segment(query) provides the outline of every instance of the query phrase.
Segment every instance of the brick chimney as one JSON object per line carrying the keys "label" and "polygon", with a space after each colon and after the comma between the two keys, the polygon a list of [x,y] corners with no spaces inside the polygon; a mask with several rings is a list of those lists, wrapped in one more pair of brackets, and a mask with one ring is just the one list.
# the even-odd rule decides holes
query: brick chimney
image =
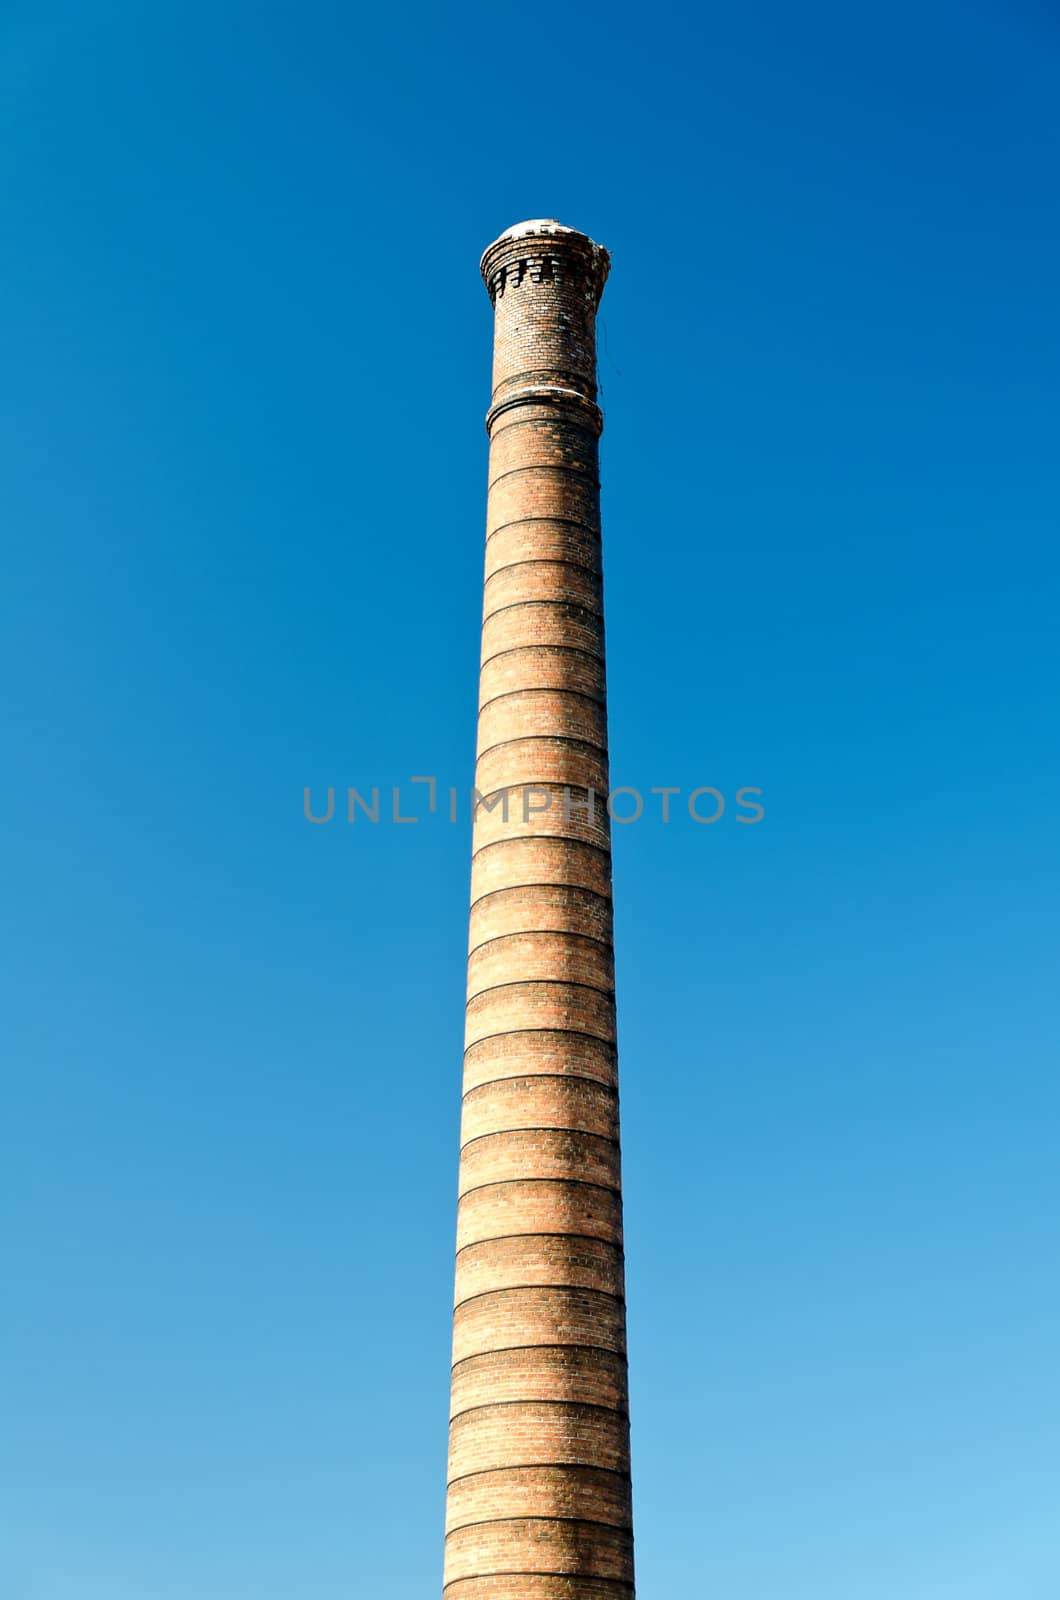
{"label": "brick chimney", "polygon": [[634,1595],[613,956],[607,736],[599,506],[595,316],[609,268],[608,253],[584,235],[549,219],[510,228],[485,251],[480,268],[495,308],[487,527],[471,893],[467,1019],[459,1195],[445,1575],[445,1600],[631,1600]]}

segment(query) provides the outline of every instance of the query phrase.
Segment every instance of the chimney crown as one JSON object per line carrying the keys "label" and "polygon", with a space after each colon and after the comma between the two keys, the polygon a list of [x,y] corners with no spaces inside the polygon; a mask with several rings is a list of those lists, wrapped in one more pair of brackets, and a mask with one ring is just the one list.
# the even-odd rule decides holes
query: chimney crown
{"label": "chimney crown", "polygon": [[554,219],[530,219],[505,230],[484,252],[480,262],[481,273],[493,303],[511,287],[521,285],[528,277],[531,282],[553,281],[576,285],[595,308],[601,297],[610,267],[609,252],[585,234]]}

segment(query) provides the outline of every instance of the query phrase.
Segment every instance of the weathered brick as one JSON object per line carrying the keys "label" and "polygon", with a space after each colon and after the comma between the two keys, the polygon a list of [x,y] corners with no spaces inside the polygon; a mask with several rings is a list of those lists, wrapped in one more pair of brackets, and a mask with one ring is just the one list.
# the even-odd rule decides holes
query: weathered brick
{"label": "weathered brick", "polygon": [[605,1524],[563,1519],[526,1519],[472,1524],[453,1531],[447,1537],[445,1574],[447,1583],[486,1572],[554,1572],[596,1577],[623,1578],[632,1564],[632,1536],[630,1531]]}
{"label": "weathered brick", "polygon": [[471,897],[473,907],[483,897],[500,889],[546,884],[587,890],[611,898],[611,864],[609,847],[595,839],[580,840],[566,836],[546,837],[535,835],[519,839],[506,834],[498,827],[496,839],[481,843],[472,856]]}
{"label": "weathered brick", "polygon": [[616,1027],[613,996],[594,987],[557,980],[544,982],[517,982],[494,988],[474,996],[467,1003],[464,1041],[468,1047],[489,1037],[522,1029],[574,1031],[615,1043]]}
{"label": "weathered brick", "polygon": [[462,1146],[483,1135],[522,1128],[561,1128],[581,1131],[618,1141],[618,1103],[614,1086],[576,1076],[550,1076],[538,1074],[503,1078],[483,1084],[464,1095],[462,1122]]}
{"label": "weathered brick", "polygon": [[468,1095],[481,1086],[512,1077],[537,1074],[562,1077],[569,1075],[612,1086],[617,1083],[615,1043],[565,1030],[524,1029],[478,1041],[466,1050],[464,1064],[464,1090]]}
{"label": "weathered brick", "polygon": [[501,1403],[487,1403],[453,1416],[450,1431],[449,1474],[451,1479],[504,1466],[586,1464],[610,1471],[628,1470],[628,1417],[624,1409],[565,1400],[513,1400]]}
{"label": "weathered brick", "polygon": [[498,791],[509,790],[509,816],[516,817],[521,809],[535,812],[540,802],[537,790],[548,788],[558,815],[562,813],[564,792],[569,789],[571,814],[584,815],[581,802],[590,790],[594,793],[594,808],[603,814],[609,789],[609,767],[606,746],[566,734],[519,736],[496,743],[479,756],[476,766],[476,788],[481,795],[495,802]]}
{"label": "weathered brick", "polygon": [[614,966],[610,943],[579,932],[534,929],[495,937],[471,952],[468,967],[468,998],[497,986],[524,981],[562,981],[589,985],[604,991],[614,991]]}
{"label": "weathered brick", "polygon": [[571,1401],[628,1411],[628,1394],[625,1356],[596,1346],[586,1347],[542,1345],[490,1352],[464,1360],[453,1368],[451,1416],[485,1404],[536,1400]]}
{"label": "weathered brick", "polygon": [[591,1288],[620,1297],[624,1294],[622,1249],[611,1242],[594,1239],[574,1239],[566,1235],[520,1235],[476,1243],[458,1254],[454,1302],[460,1304],[479,1295],[503,1289],[542,1285]]}
{"label": "weathered brick", "polygon": [[624,1473],[576,1464],[500,1468],[471,1478],[456,1479],[450,1484],[447,1532],[472,1522],[517,1517],[560,1517],[605,1522],[622,1527],[630,1523],[630,1484]]}
{"label": "weathered brick", "polygon": [[603,703],[606,695],[603,660],[599,655],[574,647],[529,644],[500,652],[482,664],[480,679],[480,704],[514,689],[529,688],[571,688]]}
{"label": "weathered brick", "polygon": [[530,1178],[555,1179],[619,1189],[621,1184],[620,1163],[617,1141],[600,1135],[562,1128],[547,1127],[517,1129],[482,1135],[468,1142],[461,1152],[460,1177],[461,1194],[480,1187]]}
{"label": "weathered brick", "polygon": [[553,930],[610,944],[612,936],[611,899],[594,891],[563,884],[531,883],[500,889],[478,900],[472,907],[469,934],[469,951],[473,953],[488,941],[516,933],[537,933]]}
{"label": "weathered brick", "polygon": [[625,1349],[625,1320],[623,1303],[610,1294],[594,1290],[561,1286],[528,1286],[489,1293],[461,1303],[454,1312],[453,1362],[490,1351],[509,1349],[534,1344],[594,1344],[619,1353]]}
{"label": "weathered brick", "polygon": [[444,1591],[446,1600],[634,1600],[633,1580],[613,1580],[583,1576],[563,1576],[540,1573],[502,1573],[475,1577],[447,1583]]}
{"label": "weathered brick", "polygon": [[622,1240],[621,1196],[612,1188],[565,1180],[537,1179],[507,1181],[463,1191],[457,1206],[457,1250],[483,1240],[515,1235],[521,1232],[568,1234],[579,1237],[595,1237],[620,1244]]}
{"label": "weathered brick", "polygon": [[604,651],[604,621],[599,609],[565,601],[555,596],[512,603],[484,618],[482,630],[482,661],[487,662],[503,651],[530,646],[541,648],[556,646],[579,650],[602,658]]}

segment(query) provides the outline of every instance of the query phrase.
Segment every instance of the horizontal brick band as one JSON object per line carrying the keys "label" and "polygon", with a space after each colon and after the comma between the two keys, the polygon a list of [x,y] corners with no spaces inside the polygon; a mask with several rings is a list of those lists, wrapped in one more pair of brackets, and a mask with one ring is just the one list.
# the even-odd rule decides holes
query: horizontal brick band
{"label": "horizontal brick band", "polygon": [[498,935],[471,952],[468,967],[468,999],[505,984],[528,981],[560,981],[585,985],[614,993],[614,965],[610,942],[566,931],[549,930]]}
{"label": "horizontal brick band", "polygon": [[579,390],[589,399],[596,399],[596,379],[583,367],[557,367],[551,358],[560,356],[559,350],[549,349],[550,365],[512,371],[507,365],[503,374],[496,372],[490,401],[496,401],[504,395],[515,390],[522,392],[535,386],[553,384],[569,389]]}
{"label": "horizontal brick band", "polygon": [[452,1480],[468,1473],[542,1462],[558,1465],[577,1464],[626,1471],[629,1466],[629,1423],[624,1411],[603,1407],[551,1401],[514,1401],[500,1405],[488,1405],[457,1415],[450,1425],[449,1476]]}
{"label": "horizontal brick band", "polygon": [[493,474],[488,484],[488,490],[497,486],[501,481],[521,473],[571,473],[577,480],[586,476],[584,465],[574,466],[566,462],[543,462],[522,460],[509,466],[502,466],[500,470]]}
{"label": "horizontal brick band", "polygon": [[602,615],[601,581],[598,573],[570,562],[539,559],[515,563],[498,571],[485,581],[483,596],[483,613],[484,623],[510,606],[546,602],[577,606],[591,614]]}
{"label": "horizontal brick band", "polygon": [[604,624],[599,606],[578,604],[551,597],[513,601],[491,611],[482,624],[482,659],[487,660],[505,650],[529,645],[548,646],[559,644],[604,656]]}
{"label": "horizontal brick band", "polygon": [[496,988],[475,996],[467,1005],[465,1025],[465,1045],[470,1046],[483,1039],[519,1028],[542,1030],[570,1029],[612,1042],[617,1038],[613,995],[587,986],[560,982],[527,982]]}
{"label": "horizontal brick band", "polygon": [[571,688],[516,688],[497,695],[480,709],[477,746],[478,757],[496,746],[532,737],[574,739],[596,747],[606,754],[607,738],[606,708],[599,699]]}
{"label": "horizontal brick band", "polygon": [[[469,1005],[473,1002],[485,1002],[487,996],[504,989],[532,987],[536,997],[547,999],[543,992],[546,987],[555,986],[570,989],[591,989],[613,1000],[613,984],[590,982],[587,978],[567,976],[563,974],[553,977],[536,976],[528,977],[513,971],[497,974],[494,982],[480,987],[476,986],[468,998]],[[573,936],[548,934],[549,939],[567,939]],[[582,997],[575,996],[575,1002],[579,1001]],[[563,997],[563,1003],[567,1004],[567,997]],[[594,944],[599,941],[587,941]]]}
{"label": "horizontal brick band", "polygon": [[591,844],[610,855],[610,822],[604,796],[589,793],[588,787],[544,781],[537,785],[516,789],[506,786],[482,797],[475,810],[473,821],[473,854],[499,841],[524,838],[552,837]]}
{"label": "horizontal brick band", "polygon": [[546,1285],[589,1288],[605,1292],[620,1300],[624,1298],[624,1269],[622,1248],[612,1242],[566,1234],[516,1236],[484,1241],[458,1252],[454,1304],[460,1305],[483,1294],[519,1287]]}
{"label": "horizontal brick band", "polygon": [[530,522],[511,523],[491,535],[487,542],[485,556],[485,574],[487,578],[500,570],[532,560],[563,561],[599,574],[601,561],[600,537],[595,529],[565,519],[537,519]]}
{"label": "horizontal brick band", "polygon": [[522,688],[574,688],[604,704],[606,700],[606,688],[603,664],[599,656],[576,646],[525,645],[501,651],[482,664],[480,676],[480,701],[484,703],[499,694]]}
{"label": "horizontal brick band", "polygon": [[[522,810],[527,790],[536,790],[547,785],[557,798],[556,806],[562,805],[563,789],[569,789],[573,798],[594,790],[597,808],[603,813],[610,787],[607,748],[563,735],[511,739],[495,745],[477,758],[474,784],[481,795],[494,796],[501,790],[509,790],[509,816]],[[526,810],[532,810],[541,803],[539,795],[531,793],[526,798]]]}
{"label": "horizontal brick band", "polygon": [[585,440],[585,448],[599,454],[598,434],[590,406],[583,403],[590,398],[579,392],[576,385],[550,383],[532,379],[516,383],[510,381],[500,402],[503,408],[492,431],[492,439],[509,430],[515,435],[541,427],[562,429]]}
{"label": "horizontal brick band", "polygon": [[[592,816],[606,809],[608,784],[580,782],[568,777],[563,762],[571,763],[587,757],[593,760],[601,774],[606,775],[608,754],[606,740],[595,740],[580,734],[556,729],[546,733],[536,733],[516,727],[482,748],[476,760],[476,809],[504,812],[504,805],[492,803],[501,789],[511,790],[507,812],[524,811],[531,816],[550,809],[543,796],[531,795],[524,800],[521,790],[551,784],[556,798],[556,808],[567,814]],[[517,771],[505,771],[503,783],[487,782],[482,764],[485,757],[507,751],[506,762],[521,753],[527,765],[536,767],[551,761],[554,765],[541,780],[523,776]],[[588,804],[576,799],[591,789],[594,795]],[[570,794],[563,798],[564,784]],[[521,691],[531,693],[555,691]]]}
{"label": "horizontal brick band", "polygon": [[[479,702],[479,714],[502,704],[508,704],[509,708],[531,707],[535,704],[548,704],[555,707],[561,713],[576,701],[587,701],[598,710],[604,703],[599,694],[587,693],[576,685],[543,683],[514,683]],[[527,566],[528,562],[513,562],[513,566]],[[554,733],[554,726],[549,726],[545,733]]]}
{"label": "horizontal brick band", "polygon": [[494,1521],[453,1531],[446,1541],[445,1579],[447,1584],[465,1577],[476,1577],[484,1573],[531,1570],[624,1579],[632,1575],[632,1537],[629,1531],[602,1524],[564,1520],[521,1519],[507,1522]]}
{"label": "horizontal brick band", "polygon": [[628,1475],[579,1465],[532,1465],[494,1470],[456,1481],[450,1485],[446,1533],[474,1521],[541,1516],[563,1516],[627,1527],[631,1525],[631,1496]]}
{"label": "horizontal brick band", "polygon": [[[533,712],[534,708],[546,706],[557,711],[562,716],[568,714],[578,703],[592,706],[597,716],[602,704],[599,694],[587,693],[577,687],[568,685],[550,686],[517,684],[497,692],[488,699],[480,701],[479,716],[499,706],[514,712]],[[551,723],[544,731],[546,736],[555,734],[557,728]],[[522,566],[528,563],[515,563]]]}
{"label": "horizontal brick band", "polygon": [[617,1141],[619,1127],[617,1093],[613,1083],[602,1083],[580,1076],[532,1074],[502,1078],[484,1083],[466,1094],[463,1101],[461,1138],[462,1146],[484,1134],[519,1128],[551,1127],[573,1129],[602,1136],[613,1142]]}
{"label": "horizontal brick band", "polygon": [[576,934],[610,946],[612,941],[612,905],[610,897],[595,891],[563,884],[533,883],[514,885],[498,889],[478,900],[472,908],[469,929],[469,957],[491,940],[518,934],[538,934],[548,931]]}
{"label": "horizontal brick band", "polygon": [[[593,1078],[567,1071],[556,1073],[557,1086],[564,1083],[582,1084],[592,1084],[604,1090],[614,1097],[617,1107],[617,1086],[616,1075],[612,1073],[610,1078]],[[464,1103],[473,1102],[480,1092],[491,1090],[494,1085],[500,1086],[512,1082],[532,1081],[539,1077],[547,1081],[550,1075],[543,1073],[528,1073],[525,1079],[519,1076],[512,1078],[503,1075],[486,1080],[464,1092]],[[525,1035],[512,1035],[505,1038],[521,1038]],[[529,1031],[525,1037],[534,1038],[533,1032]],[[534,1122],[534,1126],[550,1124]],[[556,1126],[568,1126],[557,1121]],[[536,1060],[528,1065],[537,1066]]]}
{"label": "horizontal brick band", "polygon": [[[488,1185],[463,1193],[458,1202],[456,1248],[461,1249],[473,1243],[522,1232],[544,1233],[570,1233],[622,1243],[622,1200],[616,1189],[566,1180],[535,1178]],[[522,1343],[548,1342],[530,1337]],[[597,1343],[591,1336],[581,1342]]]}
{"label": "horizontal brick band", "polygon": [[481,846],[472,856],[471,899],[473,909],[483,897],[501,890],[544,883],[586,889],[610,899],[611,892],[611,864],[609,847],[595,842],[563,836],[550,837],[539,832],[519,839],[501,837]]}
{"label": "horizontal brick band", "polygon": [[600,1291],[564,1286],[529,1286],[490,1293],[464,1303],[454,1311],[453,1362],[470,1356],[530,1344],[596,1343],[620,1353],[625,1349],[625,1303]]}
{"label": "horizontal brick band", "polygon": [[616,1084],[616,1057],[613,1043],[565,1030],[543,1030],[523,1029],[486,1039],[467,1048],[464,1058],[464,1094],[469,1095],[479,1087],[499,1079],[525,1076],[540,1073],[552,1076],[570,1073],[608,1085]]}
{"label": "horizontal brick band", "polygon": [[547,1127],[511,1130],[483,1135],[466,1144],[461,1152],[459,1185],[461,1194],[484,1186],[530,1178],[567,1180],[616,1188],[621,1184],[620,1159],[616,1140],[598,1135],[561,1128]]}
{"label": "horizontal brick band", "polygon": [[[551,947],[558,940],[565,942],[579,941],[611,949],[610,927],[606,925],[602,934],[582,932],[579,928],[552,928],[518,927],[492,933],[470,949],[469,956],[485,951],[486,946],[537,940],[547,941]],[[539,909],[533,898],[539,889],[547,889],[554,886],[517,885],[507,890],[499,890],[484,899],[483,906],[495,905],[510,897],[528,895],[527,911]],[[560,890],[561,899],[576,895],[605,907],[610,903],[602,897],[583,890],[569,890],[564,888]]]}
{"label": "horizontal brick band", "polygon": [[542,383],[531,380],[511,387],[501,403],[504,408],[493,431],[494,440],[504,433],[511,433],[514,437],[544,429],[582,440],[582,449],[599,454],[598,436],[592,410],[584,403],[587,398],[570,385]]}
{"label": "horizontal brick band", "polygon": [[521,568],[539,566],[562,567],[588,573],[599,582],[601,575],[596,560],[585,561],[566,555],[532,554],[505,562],[496,562],[487,568],[486,583],[506,572]]}
{"label": "horizontal brick band", "polygon": [[493,433],[490,455],[490,479],[494,484],[513,470],[560,469],[584,475],[595,481],[598,473],[598,452],[595,432],[588,418],[579,417],[576,409],[578,396],[569,396],[575,405],[564,410],[541,406],[529,395],[518,395],[503,404],[519,408],[519,415]]}
{"label": "horizontal brick band", "polygon": [[592,1346],[564,1344],[505,1349],[472,1356],[452,1366],[452,1414],[486,1403],[512,1401],[578,1401],[628,1413],[628,1392],[624,1354]]}
{"label": "horizontal brick band", "polygon": [[507,473],[489,488],[487,503],[487,528],[491,529],[522,516],[555,517],[579,522],[588,527],[599,526],[599,488],[597,482],[585,474],[544,467],[532,468],[519,473]]}
{"label": "horizontal brick band", "polygon": [[485,418],[486,431],[495,442],[503,432],[528,425],[528,419],[522,419],[517,414],[528,407],[548,411],[553,407],[565,413],[568,426],[578,426],[592,442],[593,449],[603,427],[603,416],[599,407],[580,392],[567,388],[534,386],[514,390],[491,406]]}
{"label": "horizontal brick band", "polygon": [[[612,1413],[628,1425],[628,1408],[599,1404],[574,1397],[555,1400],[529,1402],[524,1395],[501,1401],[492,1395],[480,1402],[454,1412],[451,1418],[451,1426],[459,1426],[469,1432],[480,1422],[495,1428],[500,1420],[500,1430],[503,1434],[504,1420],[498,1416],[507,1409],[511,1412],[513,1420],[522,1428],[529,1428],[534,1420],[534,1415],[547,1413],[552,1419],[548,1437],[553,1438],[556,1430],[555,1415],[566,1409],[568,1418],[579,1424],[584,1421],[586,1413],[604,1411]],[[506,1351],[490,1353],[504,1355]],[[481,1358],[471,1357],[472,1362]],[[566,1347],[556,1346],[560,1351]]]}
{"label": "horizontal brick band", "polygon": [[[510,522],[497,525],[487,533],[487,545],[493,536],[507,528],[522,526],[550,526],[566,523],[573,527],[581,528],[586,526],[577,519],[560,517],[553,514],[546,517],[530,515],[513,518]],[[599,539],[599,529],[594,531]]]}
{"label": "horizontal brick band", "polygon": [[611,1580],[592,1577],[561,1576],[537,1572],[481,1576],[449,1583],[444,1590],[446,1600],[634,1600],[633,1580]]}

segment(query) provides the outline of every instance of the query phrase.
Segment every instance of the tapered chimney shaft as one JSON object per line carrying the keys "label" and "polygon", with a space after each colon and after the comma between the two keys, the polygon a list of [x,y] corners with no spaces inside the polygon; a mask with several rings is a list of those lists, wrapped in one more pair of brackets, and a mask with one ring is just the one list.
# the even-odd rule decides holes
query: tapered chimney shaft
{"label": "tapered chimney shaft", "polygon": [[445,1576],[445,1600],[631,1600],[634,1595],[613,955],[607,734],[599,508],[595,317],[609,266],[608,253],[584,235],[551,220],[513,227],[485,251],[481,270],[495,308],[487,528],[471,894],[467,1019],[459,1196]]}

